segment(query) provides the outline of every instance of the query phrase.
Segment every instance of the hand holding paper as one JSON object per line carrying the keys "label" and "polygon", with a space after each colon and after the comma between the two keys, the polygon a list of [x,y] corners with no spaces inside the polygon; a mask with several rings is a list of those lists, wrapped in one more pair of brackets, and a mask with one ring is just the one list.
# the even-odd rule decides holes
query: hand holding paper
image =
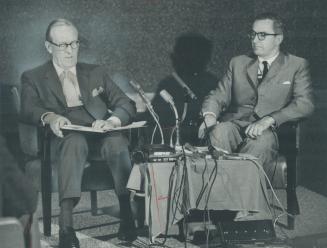
{"label": "hand holding paper", "polygon": [[104,133],[112,131],[122,130],[135,128],[139,128],[145,126],[146,122],[147,121],[140,121],[138,122],[134,122],[129,125],[124,126],[120,127],[114,127],[109,129],[105,128],[97,128],[84,126],[69,124],[71,125],[66,125],[60,128],[63,130],[79,131],[86,132],[100,133]]}

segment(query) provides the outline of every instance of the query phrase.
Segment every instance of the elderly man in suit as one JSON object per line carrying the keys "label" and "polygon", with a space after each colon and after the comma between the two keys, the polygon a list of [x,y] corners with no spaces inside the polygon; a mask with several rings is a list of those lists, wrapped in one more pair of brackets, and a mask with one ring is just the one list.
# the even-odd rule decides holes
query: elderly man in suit
{"label": "elderly man in suit", "polygon": [[307,61],[302,58],[280,51],[280,46],[283,40],[283,25],[280,19],[273,13],[265,13],[255,17],[249,37],[252,43],[253,55],[243,55],[232,58],[227,71],[215,90],[211,92],[204,101],[202,108],[204,121],[199,130],[199,135],[203,137],[206,130],[210,138],[212,145],[229,152],[237,152],[248,153],[258,157],[268,176],[272,178],[274,169],[273,162],[276,157],[278,149],[278,143],[275,131],[280,125],[286,122],[298,120],[311,114],[314,109],[311,80]]}
{"label": "elderly man in suit", "polygon": [[128,124],[135,115],[136,110],[134,104],[112,81],[103,67],[81,63],[77,63],[79,44],[77,28],[69,21],[65,19],[57,19],[50,23],[46,32],[45,47],[51,56],[52,60],[34,69],[24,72],[22,76],[22,120],[37,125],[41,123],[49,125],[54,134],[53,143],[56,154],[55,159],[58,166],[58,177],[60,208],[59,227],[60,225],[59,242],[59,248],[74,247],[79,247],[79,243],[73,228],[72,210],[79,200],[81,193],[81,179],[89,150],[97,148],[100,154],[105,160],[112,171],[116,193],[118,196],[122,221],[119,230],[118,237],[123,240],[132,240],[136,238],[134,223],[130,207],[129,196],[126,186],[131,168],[131,163],[128,148],[128,139],[119,131],[110,132],[103,136],[96,137],[79,132],[73,132],[63,135],[61,128],[67,124],[91,125],[95,128],[103,128],[108,129]]}

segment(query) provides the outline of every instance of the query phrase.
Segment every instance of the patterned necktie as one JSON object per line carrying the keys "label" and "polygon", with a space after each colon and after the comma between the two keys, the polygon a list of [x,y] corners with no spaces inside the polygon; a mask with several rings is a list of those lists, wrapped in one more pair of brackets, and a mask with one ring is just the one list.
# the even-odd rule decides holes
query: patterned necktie
{"label": "patterned necktie", "polygon": [[259,84],[262,82],[268,72],[268,63],[267,61],[263,61],[262,63],[263,65],[263,69],[261,79],[259,76],[258,80]]}
{"label": "patterned necktie", "polygon": [[80,92],[79,87],[77,83],[76,77],[72,72],[68,71],[63,71],[60,77],[62,84],[63,92],[65,96],[68,108],[69,107],[74,107],[83,105],[83,104],[80,99]]}

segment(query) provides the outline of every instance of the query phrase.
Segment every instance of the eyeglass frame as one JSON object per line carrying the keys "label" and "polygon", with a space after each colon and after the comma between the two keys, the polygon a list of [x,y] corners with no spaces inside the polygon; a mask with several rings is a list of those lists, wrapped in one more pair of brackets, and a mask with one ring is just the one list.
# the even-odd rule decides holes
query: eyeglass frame
{"label": "eyeglass frame", "polygon": [[273,36],[282,35],[278,33],[274,33],[258,32],[253,31],[249,33],[248,36],[251,40],[254,40],[257,35],[259,41],[262,41],[266,39],[266,36]]}
{"label": "eyeglass frame", "polygon": [[[73,49],[77,49],[79,47],[80,43],[80,41],[78,40],[73,41],[70,43],[62,43],[58,44],[52,41],[49,40],[47,41],[53,45],[57,46],[59,49],[60,50],[64,50],[68,48],[69,46]],[[73,44],[76,44],[76,47],[74,47],[75,45],[73,47]]]}

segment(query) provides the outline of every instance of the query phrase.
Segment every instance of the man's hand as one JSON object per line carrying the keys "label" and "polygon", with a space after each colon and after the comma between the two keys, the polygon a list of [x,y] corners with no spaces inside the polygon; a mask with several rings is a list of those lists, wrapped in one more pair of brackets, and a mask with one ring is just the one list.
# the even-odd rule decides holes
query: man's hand
{"label": "man's hand", "polygon": [[262,133],[270,127],[275,124],[275,120],[271,117],[269,116],[267,116],[251,124],[246,128],[245,133],[247,137],[254,139],[259,136],[263,134]]}
{"label": "man's hand", "polygon": [[71,124],[71,122],[66,118],[60,115],[59,115],[52,113],[48,113],[44,118],[44,123],[49,124],[51,129],[55,135],[62,138],[63,136],[61,129],[64,125]]}
{"label": "man's hand", "polygon": [[211,114],[207,114],[209,115],[205,115],[203,123],[200,126],[198,132],[198,137],[201,139],[203,139],[205,136],[206,129],[208,129],[214,126],[218,123],[215,116]]}
{"label": "man's hand", "polygon": [[111,120],[97,120],[92,123],[92,127],[96,129],[109,130],[114,128],[118,126]]}

